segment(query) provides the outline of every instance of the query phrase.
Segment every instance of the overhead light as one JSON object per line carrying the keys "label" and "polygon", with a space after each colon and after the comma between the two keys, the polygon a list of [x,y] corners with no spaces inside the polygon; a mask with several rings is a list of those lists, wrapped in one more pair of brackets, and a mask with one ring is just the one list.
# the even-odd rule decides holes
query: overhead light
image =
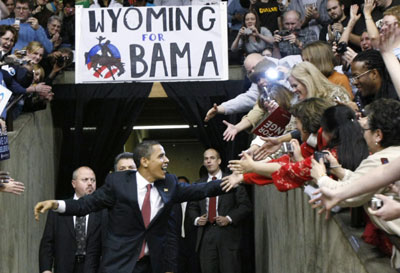
{"label": "overhead light", "polygon": [[147,125],[145,126],[135,126],[134,125],[133,130],[147,130],[164,129],[187,129],[191,127],[188,125]]}

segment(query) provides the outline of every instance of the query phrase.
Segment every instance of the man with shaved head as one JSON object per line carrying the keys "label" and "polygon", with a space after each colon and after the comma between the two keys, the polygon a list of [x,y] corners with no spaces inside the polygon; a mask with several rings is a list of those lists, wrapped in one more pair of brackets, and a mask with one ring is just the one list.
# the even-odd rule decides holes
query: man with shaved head
{"label": "man with shaved head", "polygon": [[[82,217],[70,216],[63,216],[51,211],[48,215],[45,228],[40,245],[39,254],[39,261],[40,273],[97,273],[100,264],[101,248],[101,213],[99,212],[89,214]],[[96,178],[92,169],[84,166],[74,170],[72,178],[72,186],[75,192],[73,199],[77,200],[84,196],[92,194],[96,189]]]}
{"label": "man with shaved head", "polygon": [[[241,268],[240,245],[242,233],[242,225],[243,221],[251,212],[251,205],[247,193],[242,185],[233,192],[220,196],[207,198],[199,201],[193,201],[188,204],[188,217],[193,225],[198,227],[196,250],[199,254],[201,270],[202,273],[213,273],[217,272],[224,273],[241,273]],[[225,176],[220,168],[221,160],[219,152],[212,148],[205,150],[203,157],[203,166],[207,169],[208,175],[200,179],[199,182],[206,182],[211,184]]]}

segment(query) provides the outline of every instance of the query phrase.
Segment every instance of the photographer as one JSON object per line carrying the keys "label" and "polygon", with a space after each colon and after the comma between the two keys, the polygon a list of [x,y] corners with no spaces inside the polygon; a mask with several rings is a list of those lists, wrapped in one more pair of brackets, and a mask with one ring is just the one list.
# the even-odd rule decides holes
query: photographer
{"label": "photographer", "polygon": [[235,39],[232,44],[231,49],[234,52],[243,47],[244,46],[245,51],[246,55],[252,53],[262,53],[264,49],[266,49],[268,45],[273,43],[274,39],[271,33],[268,29],[264,27],[260,27],[260,23],[257,15],[254,11],[250,11],[244,14],[243,25]]}
{"label": "photographer", "polygon": [[301,29],[301,24],[300,13],[294,10],[289,10],[283,14],[283,31],[275,31],[274,36],[274,44],[273,57],[279,58],[284,57],[290,55],[299,55],[304,45],[309,42],[316,41],[318,38],[316,33],[312,30],[305,29]]}
{"label": "photographer", "polygon": [[45,80],[46,84],[47,84],[51,85],[56,76],[63,70],[67,67],[72,64],[73,60],[73,53],[71,49],[67,48],[61,48],[57,50],[48,55],[47,57],[42,60],[41,64],[43,68],[45,71],[46,76]]}
{"label": "photographer", "polygon": [[49,18],[46,28],[46,33],[48,38],[53,44],[54,50],[55,50],[60,47],[61,43],[62,45],[62,40],[63,40],[60,33],[61,32],[62,24],[62,19],[58,16],[54,15]]}
{"label": "photographer", "polygon": [[[353,171],[341,166],[332,156],[326,156],[332,166],[339,166],[336,168],[331,168],[330,172],[340,179],[337,183],[333,183],[332,179],[326,176],[326,171],[324,165],[314,161],[312,165],[311,175],[317,182],[319,186],[331,189],[335,189],[349,185],[364,175],[370,174],[376,168],[388,162],[394,161],[400,155],[400,119],[388,117],[398,117],[400,114],[400,102],[388,99],[382,99],[374,102],[366,108],[367,117],[362,119],[360,123],[364,131],[363,135],[371,154]],[[387,195],[392,195],[390,187],[383,187],[381,188],[343,201],[338,204],[343,207],[354,207],[363,205],[367,212],[368,203],[375,193],[381,193]],[[388,222],[386,222],[370,214],[370,219],[381,229],[390,234],[400,235],[400,219]],[[395,268],[399,268],[400,264],[397,259],[397,263],[394,264]],[[398,251],[394,251],[394,255],[399,255]]]}
{"label": "photographer", "polygon": [[14,27],[18,31],[19,37],[17,41],[13,50],[19,50],[25,47],[29,42],[34,41],[39,41],[44,47],[46,52],[49,53],[53,51],[53,46],[50,40],[48,39],[44,30],[39,24],[37,19],[31,16],[32,6],[30,0],[17,0],[15,8],[15,18],[11,18],[5,19],[0,21],[0,25],[10,25]]}

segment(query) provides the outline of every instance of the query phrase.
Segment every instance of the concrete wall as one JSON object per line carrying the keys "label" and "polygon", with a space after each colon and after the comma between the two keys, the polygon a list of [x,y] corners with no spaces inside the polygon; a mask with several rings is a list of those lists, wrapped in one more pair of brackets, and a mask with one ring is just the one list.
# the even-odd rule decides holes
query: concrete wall
{"label": "concrete wall", "polygon": [[42,217],[40,222],[35,221],[33,215],[33,208],[37,201],[54,198],[54,183],[56,176],[56,162],[55,137],[51,115],[51,112],[48,106],[48,109],[34,113],[24,114],[17,119],[14,123],[14,131],[9,133],[9,139],[11,155],[11,159],[0,162],[0,170],[4,170],[9,171],[12,177],[18,181],[25,183],[25,193],[21,196],[17,196],[4,193],[0,193],[0,265],[0,272],[7,273],[38,272],[38,251],[40,239],[43,231],[46,217]]}
{"label": "concrete wall", "polygon": [[285,272],[296,273],[335,273],[396,272],[389,266],[389,258],[384,258],[374,249],[362,242],[359,236],[354,236],[346,232],[347,226],[341,226],[340,219],[336,219],[340,214],[334,219],[327,221],[308,205],[309,197],[300,189],[293,190],[286,193],[282,193],[276,190],[275,185],[267,186],[255,186],[255,212],[256,273],[281,273]]}

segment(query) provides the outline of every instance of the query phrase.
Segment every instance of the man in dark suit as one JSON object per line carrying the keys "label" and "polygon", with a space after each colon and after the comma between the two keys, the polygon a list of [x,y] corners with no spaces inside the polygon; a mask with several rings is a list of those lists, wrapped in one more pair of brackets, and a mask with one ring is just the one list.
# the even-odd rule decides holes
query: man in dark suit
{"label": "man in dark suit", "polygon": [[35,217],[39,220],[39,214],[51,209],[71,215],[84,215],[92,211],[98,211],[104,208],[108,208],[108,221],[103,258],[101,263],[102,273],[127,273],[150,272],[159,273],[164,272],[163,265],[163,243],[165,239],[171,210],[174,204],[190,200],[199,200],[209,196],[214,196],[222,193],[220,182],[189,185],[177,182],[177,177],[166,173],[169,161],[165,154],[164,148],[156,141],[144,141],[137,146],[134,152],[134,159],[139,171],[128,171],[111,173],[106,179],[105,185],[92,194],[77,200],[66,200],[62,201],[50,200],[38,203],[35,207]]}
{"label": "man in dark suit", "polygon": [[[241,259],[239,253],[242,232],[241,221],[247,217],[251,211],[251,203],[244,188],[241,185],[236,191],[223,195],[189,203],[188,208],[188,213],[193,225],[198,227],[196,250],[199,254],[202,273],[230,273],[241,272]],[[206,168],[208,172],[208,176],[199,180],[199,182],[209,182],[206,184],[213,184],[215,180],[221,179],[224,176],[220,168],[221,160],[219,153],[214,149],[209,149],[204,152],[204,159],[203,164]]]}
{"label": "man in dark suit", "polygon": [[[78,217],[60,215],[52,211],[49,211],[45,228],[40,245],[39,254],[39,268],[41,273],[96,273],[99,267],[101,252],[101,216],[100,212],[91,213],[77,220]],[[75,191],[74,199],[78,199],[86,195],[93,193],[96,189],[96,180],[94,172],[89,167],[80,167],[73,172],[72,181],[72,185]],[[83,222],[82,231],[86,234],[83,238],[85,241],[85,245],[81,246],[77,236],[79,228],[76,226]]]}

